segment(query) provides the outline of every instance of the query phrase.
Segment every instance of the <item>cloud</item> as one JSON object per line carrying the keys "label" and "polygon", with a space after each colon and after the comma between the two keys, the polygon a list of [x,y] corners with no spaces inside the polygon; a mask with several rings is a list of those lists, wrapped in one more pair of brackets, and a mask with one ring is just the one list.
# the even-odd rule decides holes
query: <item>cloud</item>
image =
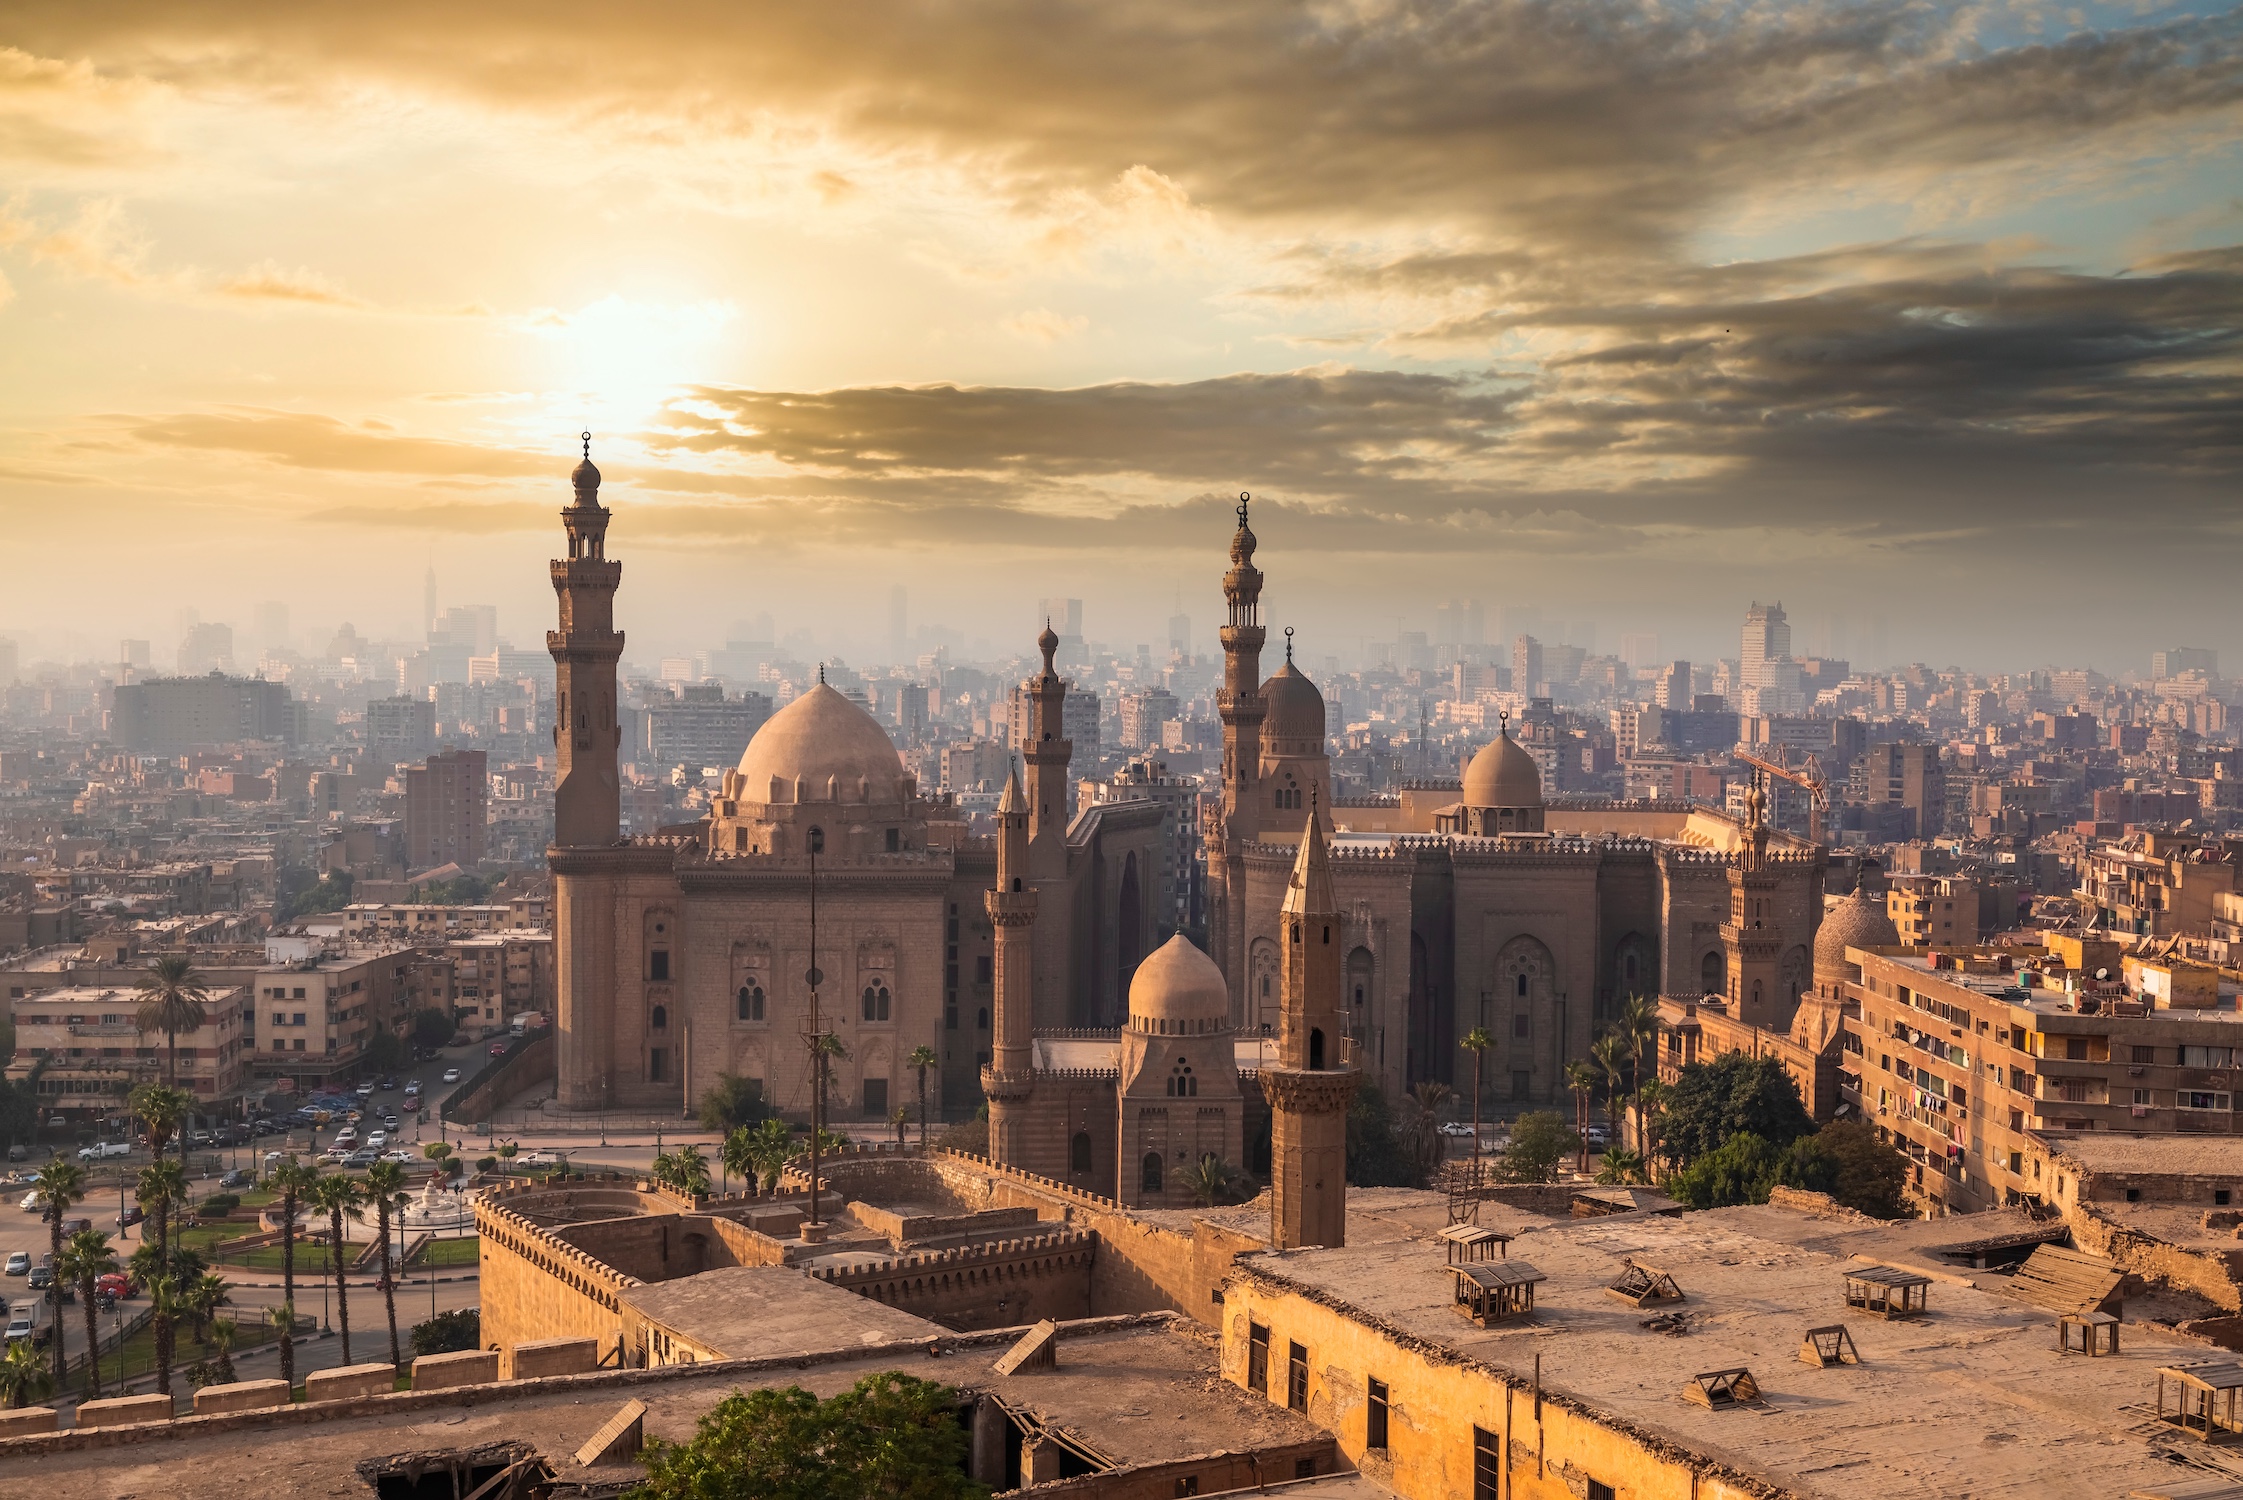
{"label": "cloud", "polygon": [[1089,319],[1083,315],[1065,316],[1044,308],[1036,308],[1003,319],[1001,325],[1008,333],[1037,343],[1052,344],[1072,337],[1089,328]]}
{"label": "cloud", "polygon": [[219,283],[218,290],[223,296],[252,301],[264,301],[355,309],[365,308],[368,304],[349,293],[328,277],[307,268],[286,268],[268,257],[239,275]]}
{"label": "cloud", "polygon": [[352,474],[412,475],[435,479],[511,479],[552,474],[553,457],[451,440],[399,435],[380,422],[348,423],[334,417],[254,408],[227,408],[219,411],[148,416],[112,415],[103,424],[109,431],[143,447],[236,454],[290,468]]}

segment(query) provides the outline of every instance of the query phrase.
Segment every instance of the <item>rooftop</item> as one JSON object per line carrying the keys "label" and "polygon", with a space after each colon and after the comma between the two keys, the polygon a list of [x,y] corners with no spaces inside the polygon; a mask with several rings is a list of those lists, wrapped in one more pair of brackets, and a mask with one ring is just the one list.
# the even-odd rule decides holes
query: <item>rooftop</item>
{"label": "rooftop", "polygon": [[[1457,1316],[1439,1233],[1444,1202],[1428,1193],[1414,1212],[1389,1202],[1378,1210],[1384,1225],[1414,1219],[1415,1237],[1242,1258],[1240,1271],[1347,1304],[1374,1321],[1525,1380],[1540,1355],[1545,1390],[1800,1494],[1855,1497],[2116,1496],[2176,1474],[2163,1452],[2186,1442],[2158,1433],[2141,1407],[2153,1398],[2159,1366],[2204,1359],[2216,1351],[2143,1323],[2127,1328],[2123,1353],[2089,1360],[2055,1351],[2051,1315],[2004,1292],[2002,1275],[1954,1268],[1938,1245],[1997,1230],[2017,1215],[1987,1215],[1988,1227],[1948,1220],[1896,1226],[1767,1208],[1554,1221],[1484,1204],[1481,1222],[1516,1236],[1508,1254],[1543,1273],[1532,1318],[1482,1331]],[[1844,1277],[1886,1263],[1930,1276],[1928,1315],[1891,1322],[1850,1311],[1841,1297]],[[1671,1274],[1685,1294],[1679,1335],[1646,1329],[1643,1313],[1603,1294],[1631,1256]],[[1749,1368],[1762,1391],[1751,1411],[1711,1410],[1682,1394],[1701,1371]],[[1807,1328],[1846,1322],[1864,1362],[1817,1370],[1802,1363],[1797,1350]]]}
{"label": "rooftop", "polygon": [[815,1279],[785,1266],[718,1268],[656,1284],[627,1288],[620,1297],[647,1319],[735,1360],[801,1355],[819,1349],[891,1343],[938,1336],[946,1332],[941,1325]]}

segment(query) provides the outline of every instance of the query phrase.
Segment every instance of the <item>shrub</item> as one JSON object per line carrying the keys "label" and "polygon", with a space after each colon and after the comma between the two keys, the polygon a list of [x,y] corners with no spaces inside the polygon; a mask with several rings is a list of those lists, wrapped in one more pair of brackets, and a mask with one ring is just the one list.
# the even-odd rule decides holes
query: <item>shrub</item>
{"label": "shrub", "polygon": [[212,1216],[222,1216],[230,1213],[240,1205],[240,1198],[238,1194],[226,1192],[212,1194],[198,1204],[198,1212]]}
{"label": "shrub", "polygon": [[411,1336],[411,1348],[415,1356],[467,1351],[479,1348],[481,1343],[479,1310],[474,1307],[438,1314],[414,1327]]}
{"label": "shrub", "polygon": [[754,1500],[783,1495],[792,1500],[850,1500],[875,1495],[927,1500],[965,1500],[988,1493],[965,1474],[969,1442],[959,1419],[959,1393],[951,1388],[894,1371],[867,1376],[850,1390],[824,1400],[798,1387],[734,1392],[700,1419],[694,1437],[684,1444],[649,1443],[647,1480],[632,1493],[653,1500]]}
{"label": "shrub", "polygon": [[1580,1136],[1555,1111],[1534,1111],[1523,1115],[1513,1124],[1504,1160],[1508,1175],[1519,1182],[1546,1183],[1556,1181],[1559,1164],[1579,1149]]}
{"label": "shrub", "polygon": [[477,1159],[475,1165],[479,1173],[488,1174],[494,1172],[499,1164],[499,1158],[494,1155],[487,1155]]}

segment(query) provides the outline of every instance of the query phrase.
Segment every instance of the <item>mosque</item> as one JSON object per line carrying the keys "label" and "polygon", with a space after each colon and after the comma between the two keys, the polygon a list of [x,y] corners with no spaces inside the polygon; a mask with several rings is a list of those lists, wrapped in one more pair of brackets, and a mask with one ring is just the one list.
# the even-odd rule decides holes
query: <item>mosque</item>
{"label": "mosque", "polygon": [[810,1034],[830,1030],[842,1039],[827,1105],[834,1120],[880,1119],[916,1097],[915,1049],[936,1051],[929,1103],[953,1114],[986,1097],[992,1160],[1149,1209],[1190,1203],[1179,1169],[1209,1157],[1240,1167],[1267,1116],[1279,1243],[1336,1243],[1346,1105],[1363,1077],[1395,1096],[1423,1079],[1470,1086],[1475,1059],[1459,1043],[1475,1027],[1494,1038],[1479,1066],[1491,1099],[1522,1108],[1565,1099],[1565,1070],[1630,996],[1719,997],[1721,1012],[1745,1029],[1787,1034],[1813,984],[1825,851],[1765,826],[1755,795],[1742,819],[1688,803],[1546,802],[1537,766],[1505,730],[1451,782],[1411,783],[1392,799],[1334,799],[1322,694],[1291,659],[1262,680],[1261,573],[1243,499],[1225,580],[1222,784],[1203,806],[1211,909],[1209,953],[1179,935],[1154,950],[1150,903],[1137,894],[1160,854],[1157,805],[1108,803],[1066,820],[1067,742],[1051,630],[1041,636],[1042,669],[1024,684],[1030,724],[991,839],[971,839],[954,809],[921,795],[882,728],[862,709],[821,681],[759,729],[699,824],[627,841],[618,832],[615,594],[621,565],[607,558],[598,472],[586,456],[563,517],[570,555],[551,564],[561,624],[547,639],[557,667],[556,913],[560,1105],[567,1109],[686,1108],[723,1073],[756,1079],[782,1111],[808,1111]]}

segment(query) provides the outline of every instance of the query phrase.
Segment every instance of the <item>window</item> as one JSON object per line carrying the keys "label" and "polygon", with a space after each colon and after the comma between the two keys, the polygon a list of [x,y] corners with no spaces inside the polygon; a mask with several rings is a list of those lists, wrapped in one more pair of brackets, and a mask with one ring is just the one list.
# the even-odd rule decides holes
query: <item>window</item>
{"label": "window", "polygon": [[1473,1455],[1473,1477],[1472,1500],[1499,1500],[1499,1485],[1501,1462],[1499,1437],[1474,1425],[1472,1429]]}
{"label": "window", "polygon": [[1515,978],[1515,995],[1519,998],[1527,998],[1529,990],[1529,984],[1528,975],[1524,972],[1519,972]]}
{"label": "window", "polygon": [[1078,1132],[1071,1138],[1070,1151],[1070,1171],[1086,1175],[1092,1171],[1092,1145],[1090,1135],[1086,1132]]}
{"label": "window", "polygon": [[2131,1091],[2132,1095],[2131,1103],[2136,1106],[2148,1106],[2152,1103],[2151,1090],[2144,1088],[2136,1088]]}
{"label": "window", "polygon": [[2067,1037],[2065,1041],[2065,1060],[2083,1061],[2088,1060],[2088,1043],[2085,1037]]}
{"label": "window", "polygon": [[1164,1181],[1163,1159],[1158,1152],[1147,1152],[1143,1158],[1141,1164],[1140,1191],[1145,1194],[1157,1194],[1163,1191]]}
{"label": "window", "polygon": [[1266,1326],[1250,1322],[1247,1373],[1247,1386],[1259,1394],[1267,1395],[1270,1331]]}
{"label": "window", "polygon": [[1174,1481],[1174,1494],[1179,1497],[1199,1496],[1200,1492],[1199,1485],[1199,1475],[1182,1476]]}
{"label": "window", "polygon": [[883,980],[876,980],[865,988],[862,994],[862,1019],[866,1022],[887,1022],[891,1015],[891,993]]}
{"label": "window", "polygon": [[2022,1152],[2013,1151],[2008,1154],[2008,1170],[2014,1175],[2022,1175]]}
{"label": "window", "polygon": [[2228,1206],[2231,1200],[2231,1189],[2216,1189],[2213,1194],[2215,1205],[2223,1207]]}
{"label": "window", "polygon": [[293,1024],[301,1026],[306,1024],[306,1013],[298,1012],[293,1014]]}
{"label": "window", "polygon": [[2136,1064],[2154,1064],[2156,1060],[2156,1050],[2155,1046],[2136,1045],[2131,1048],[2131,1061]]}
{"label": "window", "polygon": [[1616,1500],[1616,1492],[1613,1487],[1590,1478],[1587,1482],[1587,1500]]}
{"label": "window", "polygon": [[1188,1061],[1179,1060],[1174,1067],[1165,1087],[1169,1097],[1197,1097],[1197,1080]]}
{"label": "window", "polygon": [[945,1029],[950,1030],[958,1029],[959,1008],[954,1004],[945,1006]]}
{"label": "window", "polygon": [[886,852],[894,853],[900,851],[900,833],[898,829],[890,827],[885,833]]}
{"label": "window", "polygon": [[666,1030],[666,1007],[657,1005],[651,1008],[650,1017],[650,1028],[654,1030]]}
{"label": "window", "polygon": [[655,982],[665,982],[670,979],[669,952],[665,949],[655,949],[649,953],[648,980]]}
{"label": "window", "polygon": [[1296,1412],[1306,1413],[1308,1397],[1308,1373],[1307,1352],[1304,1346],[1297,1343],[1289,1343],[1286,1406]]}
{"label": "window", "polygon": [[988,1007],[978,1007],[976,1026],[977,1030],[988,1030],[990,1025],[990,1015]]}
{"label": "window", "polygon": [[2130,1203],[2139,1202],[2141,1197],[2141,1190],[2137,1187],[2127,1187],[2125,1191],[2125,1200]]}
{"label": "window", "polygon": [[737,993],[737,1019],[744,1022],[761,1022],[765,1020],[766,995],[759,983],[753,980],[741,986]]}
{"label": "window", "polygon": [[1522,1013],[1513,1016],[1513,1032],[1514,1038],[1523,1040],[1531,1037],[1531,1017],[1527,1014]]}
{"label": "window", "polygon": [[977,955],[976,962],[976,982],[983,984],[989,984],[993,982],[993,961],[991,955]]}
{"label": "window", "polygon": [[868,1078],[863,1081],[862,1090],[861,1111],[864,1118],[885,1120],[888,1116],[889,1105],[888,1100],[889,1080],[882,1078]]}
{"label": "window", "polygon": [[1366,1447],[1375,1450],[1385,1450],[1389,1445],[1389,1389],[1383,1381],[1374,1378],[1367,1380],[1367,1414]]}
{"label": "window", "polygon": [[2190,1045],[2181,1047],[2181,1065],[2185,1067],[2213,1069],[2224,1069],[2232,1065],[2232,1047],[2198,1046]]}
{"label": "window", "polygon": [[653,1048],[648,1053],[648,1079],[654,1082],[663,1082],[665,1075],[665,1054],[663,1048]]}
{"label": "window", "polygon": [[2225,1092],[2191,1091],[2176,1092],[2176,1106],[2182,1110],[2224,1112],[2231,1108],[2231,1095]]}

